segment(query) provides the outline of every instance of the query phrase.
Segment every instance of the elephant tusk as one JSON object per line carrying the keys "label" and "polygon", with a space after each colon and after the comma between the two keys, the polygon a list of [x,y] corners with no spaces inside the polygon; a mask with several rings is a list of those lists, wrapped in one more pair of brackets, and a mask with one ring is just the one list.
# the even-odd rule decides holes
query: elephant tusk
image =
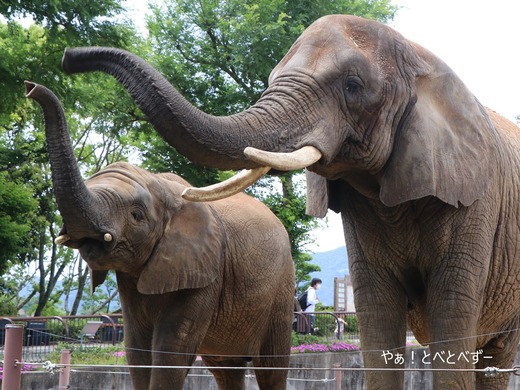
{"label": "elephant tusk", "polygon": [[185,189],[182,194],[183,198],[190,201],[196,202],[213,201],[229,197],[242,191],[257,181],[270,170],[270,167],[260,167],[249,170],[243,170],[233,177],[220,183],[201,188],[190,187]]}
{"label": "elephant tusk", "polygon": [[104,241],[107,242],[111,242],[113,238],[111,234],[109,233],[105,233],[103,239],[104,237]]}
{"label": "elephant tusk", "polygon": [[55,244],[60,246],[64,244],[66,242],[70,240],[71,238],[68,234],[64,234],[57,237],[54,241]]}
{"label": "elephant tusk", "polygon": [[259,164],[273,168],[282,171],[287,171],[298,170],[309,166],[321,159],[322,153],[316,148],[312,146],[306,146],[289,153],[281,153],[265,151],[251,147],[245,148],[244,153],[247,158]]}

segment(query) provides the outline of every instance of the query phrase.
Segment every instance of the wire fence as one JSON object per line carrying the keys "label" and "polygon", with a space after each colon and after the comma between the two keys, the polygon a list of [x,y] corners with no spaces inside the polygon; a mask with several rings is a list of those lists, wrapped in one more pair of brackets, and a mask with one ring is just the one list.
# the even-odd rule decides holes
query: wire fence
{"label": "wire fence", "polygon": [[[47,355],[53,352],[60,343],[78,344],[86,348],[119,345],[123,342],[124,336],[123,318],[121,314],[103,314],[99,315],[65,316],[31,317],[0,317],[0,358],[2,358],[5,341],[5,324],[24,324],[23,360],[30,361],[44,361]],[[356,314],[347,312],[318,312],[314,313],[294,313],[293,330],[302,335],[310,335],[324,342],[330,342],[336,340],[347,340],[352,343],[359,343],[359,338]]]}
{"label": "wire fence", "polygon": [[[96,365],[88,364],[72,364],[62,365],[46,360],[47,356],[58,349],[60,343],[75,344],[82,348],[118,346],[122,352],[126,349],[123,345],[124,331],[122,315],[96,315],[88,316],[18,317],[14,318],[6,317],[0,319],[0,360],[4,361],[5,328],[6,324],[20,324],[24,326],[22,356],[18,364],[30,367],[42,367],[51,372],[67,367],[78,375],[101,370],[106,374],[128,376],[128,370],[131,366],[124,364]],[[304,337],[315,338],[325,342],[346,341],[354,344],[359,341],[356,313],[338,312],[317,312],[315,313],[294,313],[293,329]],[[352,359],[359,359],[359,361],[344,362],[342,367],[331,368],[332,362],[324,364],[292,363],[289,369],[288,385],[293,382],[293,388],[314,388],[310,383],[323,386],[339,382],[336,373],[348,371],[350,380],[348,388],[358,388],[352,383],[352,378],[362,378],[364,371],[371,370],[362,367],[360,350],[351,352]],[[403,366],[399,368],[378,368],[377,371],[395,370],[408,372],[412,379],[421,374],[421,383],[425,381],[424,377],[436,371],[469,371],[493,377],[509,373],[519,374],[519,366],[498,368],[494,367],[458,369],[449,367],[447,362],[446,368],[434,369],[429,366]],[[154,369],[190,369],[189,376],[199,378],[212,377],[207,367],[200,367],[202,362],[198,361],[198,365],[188,367],[180,366],[153,366]],[[246,378],[254,378],[254,367],[225,367],[230,370],[246,370]],[[408,355],[407,361],[415,359],[420,361],[419,351],[404,347]],[[394,350],[379,351],[385,360],[397,357],[398,353]],[[178,354],[183,352],[151,351],[155,353],[167,353]],[[426,357],[427,348],[421,350]],[[139,368],[153,368],[146,366],[139,366]],[[297,384],[307,382],[305,386]],[[407,337],[413,337],[410,332]],[[82,388],[72,386],[69,388]],[[318,387],[325,389],[330,387]]]}
{"label": "wire fence", "polygon": [[[121,342],[124,337],[122,315],[95,315],[97,316],[32,317],[2,318],[0,324],[0,357],[3,361],[5,330],[5,324],[24,324],[23,345],[23,356],[17,364],[43,368],[50,373],[68,367],[73,373],[82,374],[103,370],[108,374],[125,377],[128,383],[128,370],[131,366],[124,364],[96,365],[88,364],[60,364],[45,360],[46,356],[61,342],[78,344],[86,348],[95,346],[104,347],[119,345],[124,350]],[[351,379],[358,373],[363,377],[363,372],[368,370],[387,371],[403,371],[414,380],[416,374],[423,375],[421,383],[425,381],[424,377],[436,371],[452,371],[481,373],[489,377],[496,377],[509,373],[520,374],[520,365],[500,368],[494,367],[479,368],[473,367],[463,369],[446,367],[441,369],[428,366],[409,365],[398,368],[363,368],[360,360],[345,362],[342,367],[332,367],[331,363],[321,364],[295,363],[292,356],[289,370],[288,385],[293,382],[293,388],[312,389],[314,385],[338,384],[337,372],[349,372],[350,381],[346,388],[355,388]],[[329,341],[347,340],[355,343],[359,338],[355,313],[335,312],[319,312],[315,313],[295,313],[294,327],[296,332]],[[208,370],[199,361],[197,366],[153,366],[154,369],[190,369],[189,378],[213,378]],[[248,366],[246,367],[224,367],[230,370],[246,370],[246,378],[254,380],[254,370],[266,369]],[[398,356],[390,351],[381,351],[383,358]],[[360,351],[349,352],[353,359],[361,359]],[[409,360],[411,354],[413,360],[414,350],[406,348]],[[179,353],[167,351],[151,351],[155,353]],[[139,366],[139,368],[152,368],[152,366]],[[68,388],[87,388],[72,386]],[[307,383],[301,386],[297,383]],[[330,387],[317,387],[325,389]],[[341,355],[349,355],[348,352]],[[343,377],[343,388],[345,382]]]}
{"label": "wire fence", "polygon": [[120,344],[124,337],[123,317],[119,314],[113,314],[107,315],[100,315],[33,317],[4,317],[0,319],[0,358],[3,358],[5,339],[5,325],[10,324],[24,324],[23,355],[23,360],[39,362],[45,360],[46,356],[54,351],[60,343],[77,344],[81,346],[90,347],[96,346],[103,347]]}

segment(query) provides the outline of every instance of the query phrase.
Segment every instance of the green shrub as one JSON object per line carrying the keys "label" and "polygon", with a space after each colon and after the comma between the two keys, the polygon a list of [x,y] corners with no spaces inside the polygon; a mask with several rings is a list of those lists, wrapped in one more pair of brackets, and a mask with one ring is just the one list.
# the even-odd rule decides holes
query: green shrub
{"label": "green shrub", "polygon": [[0,316],[16,316],[17,312],[16,306],[12,300],[6,295],[0,295]]}
{"label": "green shrub", "polygon": [[316,315],[315,322],[315,335],[326,337],[334,337],[334,331],[336,327],[337,323],[335,318],[331,315],[326,315],[320,314],[322,315]]}
{"label": "green shrub", "polygon": [[292,346],[294,347],[298,346],[302,344],[313,344],[317,343],[324,342],[325,338],[318,335],[305,334],[301,334],[293,331],[292,334]]}
{"label": "green shrub", "polygon": [[346,333],[358,333],[358,326],[357,317],[353,316],[347,316],[343,319],[346,323],[344,331]]}
{"label": "green shrub", "polygon": [[74,344],[68,343],[59,343],[54,351],[47,356],[46,359],[54,363],[58,363],[60,360],[62,350],[71,350],[71,364],[105,365],[126,364],[125,348],[122,344],[113,346],[97,346],[93,347],[89,345]]}

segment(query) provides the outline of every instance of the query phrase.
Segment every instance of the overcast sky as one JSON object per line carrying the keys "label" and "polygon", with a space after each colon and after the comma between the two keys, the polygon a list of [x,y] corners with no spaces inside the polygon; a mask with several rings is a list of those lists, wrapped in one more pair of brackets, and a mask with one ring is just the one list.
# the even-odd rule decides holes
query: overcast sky
{"label": "overcast sky", "polygon": [[[520,0],[396,0],[393,2],[401,7],[394,21],[388,23],[406,37],[427,48],[446,62],[458,75],[481,102],[512,121],[520,114],[520,100],[518,96],[520,89]],[[312,251],[326,251],[344,245],[343,231],[340,216],[330,211],[328,215],[329,228],[316,230],[316,241],[320,247],[312,246]],[[142,20],[144,0],[128,0],[129,6],[137,10],[138,19]]]}

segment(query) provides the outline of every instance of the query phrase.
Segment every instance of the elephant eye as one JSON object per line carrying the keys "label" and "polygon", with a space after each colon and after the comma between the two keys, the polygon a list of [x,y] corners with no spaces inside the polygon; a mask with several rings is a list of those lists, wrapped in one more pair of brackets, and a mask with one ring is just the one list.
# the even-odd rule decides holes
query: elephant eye
{"label": "elephant eye", "polygon": [[347,78],[345,85],[345,91],[350,94],[354,94],[360,91],[363,87],[363,85],[361,81],[358,77],[352,76]]}
{"label": "elephant eye", "polygon": [[144,219],[144,215],[142,211],[143,210],[138,209],[134,209],[131,213],[132,216],[135,221],[138,222],[142,221]]}

